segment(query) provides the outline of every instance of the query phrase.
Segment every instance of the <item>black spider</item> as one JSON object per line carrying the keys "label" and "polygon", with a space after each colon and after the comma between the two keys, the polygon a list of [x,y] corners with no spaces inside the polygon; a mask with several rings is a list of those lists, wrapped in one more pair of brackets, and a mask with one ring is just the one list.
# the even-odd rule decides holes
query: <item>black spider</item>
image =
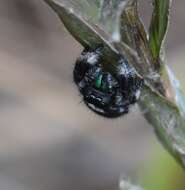
{"label": "black spider", "polygon": [[100,55],[102,50],[98,49],[95,51],[84,50],[79,57],[76,62],[74,70],[74,80],[83,96],[83,99],[87,106],[95,112],[106,117],[111,117],[109,118],[117,117],[123,114],[128,113],[130,105],[135,103],[139,97],[140,91],[143,81],[137,77],[135,70],[130,67],[126,59],[121,56],[118,67],[119,73],[115,76],[111,75],[109,72],[105,71],[102,67]]}

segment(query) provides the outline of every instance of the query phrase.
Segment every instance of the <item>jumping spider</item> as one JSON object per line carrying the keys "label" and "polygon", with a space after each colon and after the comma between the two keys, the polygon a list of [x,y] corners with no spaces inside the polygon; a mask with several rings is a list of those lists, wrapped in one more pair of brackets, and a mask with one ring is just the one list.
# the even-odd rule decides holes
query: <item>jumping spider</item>
{"label": "jumping spider", "polygon": [[140,91],[143,81],[137,77],[135,70],[129,66],[128,62],[125,58],[120,56],[120,59],[118,65],[119,74],[114,76],[112,75],[102,67],[101,52],[100,48],[94,51],[85,49],[77,60],[75,66],[73,74],[74,76],[74,80],[80,91],[83,97],[84,102],[89,108],[98,114],[107,117],[112,118],[120,116],[124,114],[128,113],[130,105],[135,103],[139,97]]}

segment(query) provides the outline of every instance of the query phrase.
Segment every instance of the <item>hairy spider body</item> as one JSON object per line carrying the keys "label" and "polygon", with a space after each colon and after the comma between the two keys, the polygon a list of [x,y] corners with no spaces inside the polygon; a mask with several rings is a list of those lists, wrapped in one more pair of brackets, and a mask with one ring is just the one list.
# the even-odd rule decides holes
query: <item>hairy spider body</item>
{"label": "hairy spider body", "polygon": [[139,97],[140,91],[142,84],[142,80],[137,77],[135,70],[130,67],[126,59],[121,56],[118,66],[118,73],[115,77],[108,72],[103,69],[100,57],[100,50],[98,49],[95,51],[84,50],[79,57],[76,62],[73,74],[74,76],[74,80],[83,96],[83,100],[88,107],[95,112],[103,116],[112,118],[120,116],[126,113],[128,113],[130,105],[135,103]]}

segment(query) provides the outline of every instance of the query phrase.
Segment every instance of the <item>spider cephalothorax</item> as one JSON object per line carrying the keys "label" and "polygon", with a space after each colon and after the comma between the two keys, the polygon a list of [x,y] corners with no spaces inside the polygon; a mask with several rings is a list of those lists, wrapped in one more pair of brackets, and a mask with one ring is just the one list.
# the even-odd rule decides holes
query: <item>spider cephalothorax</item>
{"label": "spider cephalothorax", "polygon": [[108,117],[117,117],[125,113],[128,113],[129,109],[129,105],[135,103],[139,97],[140,89],[142,85],[142,80],[137,77],[135,70],[130,67],[126,59],[121,56],[118,65],[118,74],[114,76],[112,75],[102,67],[102,62],[100,58],[100,52],[99,48],[95,51],[84,50],[76,62],[74,70],[74,80],[83,96],[83,99],[87,106],[95,112],[101,115]]}

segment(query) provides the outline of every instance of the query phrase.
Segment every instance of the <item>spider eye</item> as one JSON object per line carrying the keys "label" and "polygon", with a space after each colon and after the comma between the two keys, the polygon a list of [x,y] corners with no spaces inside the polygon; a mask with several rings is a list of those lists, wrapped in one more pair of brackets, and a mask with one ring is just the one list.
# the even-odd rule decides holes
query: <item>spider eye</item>
{"label": "spider eye", "polygon": [[84,50],[79,58],[76,63],[73,74],[74,74],[74,79],[83,97],[84,102],[86,103],[89,108],[100,115],[111,118],[116,117],[128,113],[129,107],[132,104],[136,102],[139,97],[140,91],[142,85],[142,81],[138,78],[134,69],[130,67],[128,63],[125,59],[121,57],[118,65],[118,74],[116,78],[109,73],[104,71],[101,65],[102,65],[100,57],[101,53],[100,50],[96,51],[90,51]]}

